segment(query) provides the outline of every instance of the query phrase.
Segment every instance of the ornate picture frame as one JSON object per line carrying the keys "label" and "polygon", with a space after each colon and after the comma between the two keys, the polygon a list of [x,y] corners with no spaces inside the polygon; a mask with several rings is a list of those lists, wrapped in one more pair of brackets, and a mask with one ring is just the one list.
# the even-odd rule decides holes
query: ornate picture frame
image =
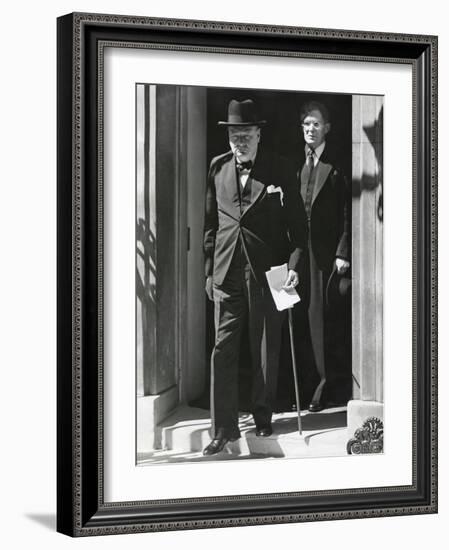
{"label": "ornate picture frame", "polygon": [[[57,530],[71,536],[80,536],[219,527],[429,513],[437,513],[437,37],[352,31],[76,13],[58,18],[58,415],[58,489]],[[410,269],[412,283],[410,364],[411,380],[411,483],[314,490],[215,494],[204,488],[202,496],[189,497],[179,488],[179,498],[155,498],[150,487],[146,499],[105,500],[105,455],[109,452],[105,441],[104,326],[105,295],[104,246],[104,54],[107,47],[140,50],[213,53],[224,56],[243,55],[275,61],[287,58],[340,61],[346,63],[398,64],[412,68],[412,156],[410,160],[412,179],[411,227],[413,243]],[[348,454],[377,453],[383,444],[382,426],[379,419],[368,418],[348,440]]]}

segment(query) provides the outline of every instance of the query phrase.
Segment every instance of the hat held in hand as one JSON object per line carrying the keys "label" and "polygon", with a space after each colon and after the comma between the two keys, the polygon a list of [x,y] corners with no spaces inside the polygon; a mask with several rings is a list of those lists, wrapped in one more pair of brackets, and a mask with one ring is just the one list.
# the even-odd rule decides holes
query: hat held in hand
{"label": "hat held in hand", "polygon": [[344,304],[347,298],[351,296],[351,287],[352,281],[350,269],[343,273],[339,274],[335,266],[329,278],[326,290],[326,305],[330,307]]}

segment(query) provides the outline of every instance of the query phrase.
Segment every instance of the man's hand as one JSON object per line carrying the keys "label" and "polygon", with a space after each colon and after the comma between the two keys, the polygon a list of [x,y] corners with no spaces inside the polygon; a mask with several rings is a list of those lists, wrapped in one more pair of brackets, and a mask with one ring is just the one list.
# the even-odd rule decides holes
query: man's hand
{"label": "man's hand", "polygon": [[206,293],[209,299],[209,300],[213,301],[214,300],[213,295],[213,281],[212,276],[208,276],[206,279],[206,283],[205,287]]}
{"label": "man's hand", "polygon": [[344,274],[349,268],[350,267],[350,263],[346,260],[340,258],[336,258],[335,263],[336,268],[338,273],[340,274]]}
{"label": "man's hand", "polygon": [[294,288],[298,285],[299,281],[299,278],[297,272],[293,270],[289,270],[288,272],[288,276],[284,285],[283,284],[283,289],[286,290],[290,290]]}

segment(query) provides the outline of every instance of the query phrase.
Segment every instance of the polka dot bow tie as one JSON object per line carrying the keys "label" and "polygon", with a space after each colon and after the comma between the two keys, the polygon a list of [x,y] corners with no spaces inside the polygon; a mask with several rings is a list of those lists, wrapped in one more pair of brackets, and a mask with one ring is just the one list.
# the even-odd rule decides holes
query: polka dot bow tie
{"label": "polka dot bow tie", "polygon": [[239,163],[237,163],[237,168],[239,171],[240,172],[246,170],[251,170],[251,169],[253,166],[253,162],[250,160],[245,162]]}

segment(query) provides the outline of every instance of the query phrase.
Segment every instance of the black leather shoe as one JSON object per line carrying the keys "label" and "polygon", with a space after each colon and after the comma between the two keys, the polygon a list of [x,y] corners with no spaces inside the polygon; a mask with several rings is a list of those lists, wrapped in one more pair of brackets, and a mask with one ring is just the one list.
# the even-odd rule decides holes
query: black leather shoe
{"label": "black leather shoe", "polygon": [[272,435],[273,431],[271,426],[266,426],[264,427],[260,427],[256,429],[256,436],[259,437],[268,437]]}
{"label": "black leather shoe", "polygon": [[318,412],[320,412],[324,407],[322,403],[320,402],[313,402],[311,403],[310,404],[308,410],[313,413]]}
{"label": "black leather shoe", "polygon": [[226,437],[219,437],[221,438],[216,438],[211,441],[211,443],[204,448],[203,453],[204,456],[208,456],[216,454],[222,451],[224,448],[226,444],[230,439]]}
{"label": "black leather shoe", "polygon": [[227,443],[230,441],[232,442],[238,440],[240,437],[240,433],[238,429],[235,430],[228,436],[224,430],[220,429],[217,434],[214,438],[209,445],[204,448],[203,453],[204,456],[208,456],[216,454],[222,451]]}

